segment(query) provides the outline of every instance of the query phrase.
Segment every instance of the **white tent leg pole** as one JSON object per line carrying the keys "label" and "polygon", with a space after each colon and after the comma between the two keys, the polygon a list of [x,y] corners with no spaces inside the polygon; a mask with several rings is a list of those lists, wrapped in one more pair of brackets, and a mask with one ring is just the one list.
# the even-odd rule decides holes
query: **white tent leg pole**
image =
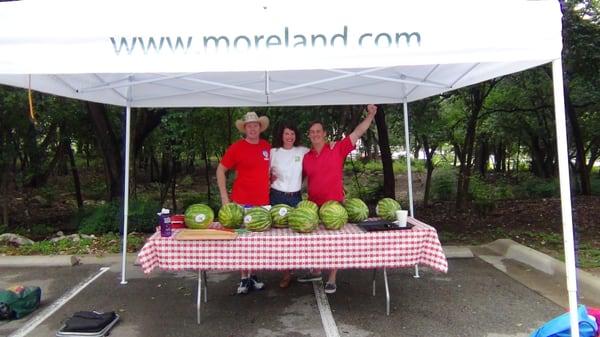
{"label": "white tent leg pole", "polygon": [[555,112],[559,174],[563,231],[565,261],[570,318],[571,336],[579,336],[579,332],[577,308],[577,290],[575,256],[572,217],[571,195],[568,160],[568,150],[564,96],[562,60],[558,59],[552,62]]}
{"label": "white tent leg pole", "polygon": [[131,108],[129,102],[126,108],[125,153],[124,152],[125,162],[124,182],[123,217],[123,227],[122,250],[122,268],[121,272],[122,276],[121,280],[121,284],[127,284],[126,275],[126,265],[127,245],[128,223],[128,215],[129,193],[129,182],[130,150],[131,116]]}
{"label": "white tent leg pole", "polygon": [[404,117],[405,144],[406,153],[407,171],[408,188],[409,208],[410,216],[414,217],[413,199],[412,178],[411,166],[410,151],[409,131],[408,122],[408,107],[406,99],[403,103]]}

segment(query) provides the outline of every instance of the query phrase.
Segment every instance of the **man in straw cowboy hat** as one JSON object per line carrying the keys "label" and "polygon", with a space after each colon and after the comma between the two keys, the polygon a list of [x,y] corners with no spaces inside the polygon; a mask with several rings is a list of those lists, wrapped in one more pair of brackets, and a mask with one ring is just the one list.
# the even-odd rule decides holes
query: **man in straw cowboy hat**
{"label": "man in straw cowboy hat", "polygon": [[[241,120],[237,120],[235,124],[239,131],[244,134],[244,138],[232,144],[226,151],[216,171],[216,176],[222,204],[224,205],[231,202],[226,187],[226,171],[235,169],[236,175],[231,192],[231,201],[244,206],[260,206],[269,204],[270,177],[269,177],[270,155],[270,143],[260,138],[260,133],[268,129],[269,119],[265,116],[260,117],[254,112],[247,112]],[[259,281],[255,275],[251,275],[251,271],[242,271],[240,283],[237,290],[237,294],[245,294],[254,289],[260,290],[264,288],[264,283]]]}

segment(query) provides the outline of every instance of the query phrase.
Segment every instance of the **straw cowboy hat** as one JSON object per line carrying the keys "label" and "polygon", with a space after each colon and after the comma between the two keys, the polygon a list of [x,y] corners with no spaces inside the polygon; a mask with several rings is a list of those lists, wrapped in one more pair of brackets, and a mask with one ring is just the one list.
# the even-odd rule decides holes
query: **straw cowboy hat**
{"label": "straw cowboy hat", "polygon": [[265,131],[268,127],[269,125],[269,121],[268,117],[264,116],[258,117],[256,113],[251,111],[246,113],[241,120],[236,120],[235,124],[237,128],[241,133],[245,133],[245,131],[244,127],[246,123],[253,122],[258,122],[260,125],[260,132],[261,132]]}

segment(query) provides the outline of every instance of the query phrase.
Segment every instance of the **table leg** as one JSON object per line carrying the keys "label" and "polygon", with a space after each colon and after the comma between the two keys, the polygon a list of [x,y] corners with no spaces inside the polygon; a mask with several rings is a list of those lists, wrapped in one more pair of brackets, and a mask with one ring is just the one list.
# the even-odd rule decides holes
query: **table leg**
{"label": "table leg", "polygon": [[416,278],[420,278],[419,272],[419,268],[417,263],[415,266],[415,273],[413,277]]}
{"label": "table leg", "polygon": [[372,288],[372,292],[373,296],[376,296],[376,279],[377,269],[374,269],[373,271]]}
{"label": "table leg", "polygon": [[198,274],[198,281],[197,296],[197,300],[196,304],[197,308],[197,324],[201,324],[201,308],[202,282],[203,274],[202,276],[203,271],[200,270]]}
{"label": "table leg", "polygon": [[204,284],[204,302],[207,303],[207,288],[208,284],[207,279],[207,275],[206,271],[202,271],[203,280]]}
{"label": "table leg", "polygon": [[386,313],[388,317],[390,313],[390,296],[388,284],[387,271],[385,267],[383,270],[385,287],[386,293]]}

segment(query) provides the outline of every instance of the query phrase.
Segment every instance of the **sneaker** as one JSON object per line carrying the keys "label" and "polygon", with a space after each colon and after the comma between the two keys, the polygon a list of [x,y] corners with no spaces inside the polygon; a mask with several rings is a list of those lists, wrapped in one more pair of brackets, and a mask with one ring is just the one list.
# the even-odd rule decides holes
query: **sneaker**
{"label": "sneaker", "polygon": [[325,293],[330,294],[332,294],[336,292],[336,284],[332,283],[326,283],[326,284],[324,288]]}
{"label": "sneaker", "polygon": [[304,283],[316,281],[321,281],[322,279],[322,278],[321,274],[318,274],[308,273],[304,275],[297,278],[297,281],[301,283]]}
{"label": "sneaker", "polygon": [[258,279],[256,275],[251,275],[250,278],[249,277],[251,287],[256,290],[260,290],[264,289],[265,284],[261,281]]}
{"label": "sneaker", "polygon": [[246,294],[251,290],[252,286],[252,282],[250,278],[242,278],[239,285],[237,289],[237,294]]}

